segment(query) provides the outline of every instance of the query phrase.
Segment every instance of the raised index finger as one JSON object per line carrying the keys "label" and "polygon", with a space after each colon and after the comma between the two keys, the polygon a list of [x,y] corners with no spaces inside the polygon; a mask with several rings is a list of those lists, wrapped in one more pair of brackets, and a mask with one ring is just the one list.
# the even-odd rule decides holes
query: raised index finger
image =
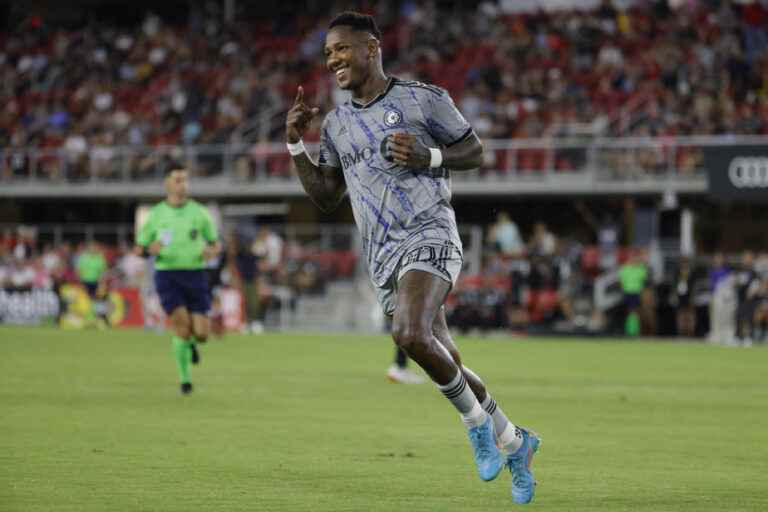
{"label": "raised index finger", "polygon": [[302,86],[298,86],[298,90],[294,105],[298,105],[302,103],[303,101],[303,96],[304,92]]}

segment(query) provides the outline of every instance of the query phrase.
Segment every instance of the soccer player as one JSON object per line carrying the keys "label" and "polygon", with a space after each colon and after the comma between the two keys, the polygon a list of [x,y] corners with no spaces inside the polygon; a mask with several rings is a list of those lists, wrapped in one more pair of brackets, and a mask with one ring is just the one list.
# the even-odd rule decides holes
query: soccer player
{"label": "soccer player", "polygon": [[319,163],[315,163],[306,152],[301,137],[319,108],[306,106],[301,86],[286,119],[287,145],[305,191],[321,210],[328,212],[336,209],[348,189],[355,220],[362,237],[362,250],[383,311],[393,317],[392,334],[395,343],[420,365],[457,410],[467,428],[480,478],[487,481],[495,478],[506,464],[497,442],[506,450],[506,462],[512,474],[512,499],[520,504],[532,500],[535,482],[529,468],[540,441],[535,433],[511,424],[476,374],[464,366],[447,326],[443,304],[462,267],[462,247],[450,198],[450,172],[477,168],[482,162],[483,146],[446,91],[432,85],[390,77],[383,72],[379,31],[372,17],[348,11],[331,20],[324,46],[326,64],[340,88],[351,91],[351,99],[327,114],[322,124]]}
{"label": "soccer player", "polygon": [[207,314],[211,304],[211,296],[205,262],[215,257],[220,249],[217,231],[209,213],[205,207],[188,197],[188,172],[182,167],[177,165],[168,167],[164,183],[167,194],[166,199],[154,206],[136,238],[136,253],[155,256],[155,286],[163,308],[172,321],[174,332],[172,345],[181,383],[182,394],[188,394],[193,390],[189,370],[189,363],[197,364],[199,360],[196,342],[206,342],[209,331],[209,322]]}

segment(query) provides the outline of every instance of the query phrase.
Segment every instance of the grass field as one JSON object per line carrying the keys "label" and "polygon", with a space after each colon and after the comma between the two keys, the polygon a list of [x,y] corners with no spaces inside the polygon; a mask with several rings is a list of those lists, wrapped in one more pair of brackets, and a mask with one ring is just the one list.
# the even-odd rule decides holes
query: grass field
{"label": "grass field", "polygon": [[[493,483],[483,483],[476,477],[465,432],[454,410],[431,384],[407,387],[387,383],[383,376],[393,351],[384,336],[292,335],[231,336],[204,346],[202,366],[193,368],[194,395],[179,395],[168,337],[139,331],[86,332],[0,327],[0,512],[129,511],[431,511],[504,510],[517,507],[509,499],[509,476],[505,472]],[[540,432],[544,442],[534,464],[538,484],[536,501],[527,508],[539,511],[768,511],[768,348],[730,349],[693,344],[481,339],[458,339],[467,364],[480,373],[511,418]]]}

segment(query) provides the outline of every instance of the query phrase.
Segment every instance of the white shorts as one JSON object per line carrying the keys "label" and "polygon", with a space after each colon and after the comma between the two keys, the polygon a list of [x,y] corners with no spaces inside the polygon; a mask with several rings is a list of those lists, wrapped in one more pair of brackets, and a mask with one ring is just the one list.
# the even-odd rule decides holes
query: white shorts
{"label": "white shorts", "polygon": [[427,243],[416,245],[403,256],[389,278],[383,286],[376,289],[377,299],[386,315],[392,315],[396,308],[398,283],[404,274],[412,270],[418,270],[431,273],[445,280],[453,287],[457,280],[463,264],[463,257],[460,249],[451,242],[447,241],[442,244]]}

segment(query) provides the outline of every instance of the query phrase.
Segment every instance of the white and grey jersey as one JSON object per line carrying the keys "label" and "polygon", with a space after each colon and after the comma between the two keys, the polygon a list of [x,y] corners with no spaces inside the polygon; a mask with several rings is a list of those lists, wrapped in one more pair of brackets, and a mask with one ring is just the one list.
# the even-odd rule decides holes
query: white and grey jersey
{"label": "white and grey jersey", "polygon": [[446,147],[464,140],[472,134],[471,127],[458,110],[446,90],[419,82],[390,78],[386,89],[369,103],[360,105],[350,100],[327,114],[321,129],[320,164],[343,169],[356,223],[361,233],[364,255],[368,263],[370,276],[376,286],[383,286],[403,256],[412,248],[421,243],[447,242],[462,250],[451,200],[449,169],[417,169],[402,167],[386,158],[386,139],[388,135],[404,132],[414,135],[427,147]]}

